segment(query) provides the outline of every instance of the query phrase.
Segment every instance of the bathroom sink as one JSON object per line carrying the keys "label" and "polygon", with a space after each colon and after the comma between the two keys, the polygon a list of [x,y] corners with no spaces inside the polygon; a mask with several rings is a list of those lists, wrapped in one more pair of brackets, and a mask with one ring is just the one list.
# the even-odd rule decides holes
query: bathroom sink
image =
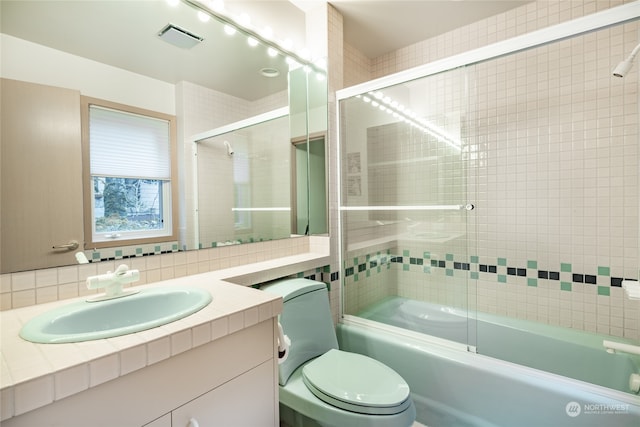
{"label": "bathroom sink", "polygon": [[194,313],[208,305],[212,299],[210,293],[202,289],[187,287],[159,288],[146,289],[135,294],[113,299],[96,302],[81,301],[58,307],[33,318],[25,324],[20,333],[21,337],[26,340],[39,343],[64,343],[86,341],[112,337],[133,333],[163,325],[181,319]]}

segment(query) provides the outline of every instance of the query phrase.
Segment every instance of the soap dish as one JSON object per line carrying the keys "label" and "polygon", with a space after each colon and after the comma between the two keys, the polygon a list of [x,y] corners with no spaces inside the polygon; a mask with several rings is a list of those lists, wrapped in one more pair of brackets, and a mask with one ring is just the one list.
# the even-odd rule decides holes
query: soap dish
{"label": "soap dish", "polygon": [[632,280],[622,280],[622,286],[624,290],[627,297],[632,300],[640,300],[640,282]]}

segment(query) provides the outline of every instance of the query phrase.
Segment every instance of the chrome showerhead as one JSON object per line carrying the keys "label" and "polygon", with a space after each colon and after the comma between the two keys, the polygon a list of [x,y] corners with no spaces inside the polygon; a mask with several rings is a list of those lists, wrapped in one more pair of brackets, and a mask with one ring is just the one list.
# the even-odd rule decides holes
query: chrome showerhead
{"label": "chrome showerhead", "polygon": [[234,151],[229,142],[225,140],[224,143],[227,149],[227,153],[230,157],[231,156],[234,154]]}

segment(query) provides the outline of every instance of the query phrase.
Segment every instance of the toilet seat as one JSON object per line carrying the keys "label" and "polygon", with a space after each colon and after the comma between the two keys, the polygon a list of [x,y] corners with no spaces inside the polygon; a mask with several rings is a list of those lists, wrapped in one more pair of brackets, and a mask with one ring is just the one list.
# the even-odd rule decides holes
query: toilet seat
{"label": "toilet seat", "polygon": [[363,414],[380,415],[388,415],[400,413],[408,408],[411,404],[409,397],[409,387],[402,377],[390,368],[374,359],[363,355],[332,349],[303,366],[302,373],[303,382],[315,396],[326,403],[344,410]]}

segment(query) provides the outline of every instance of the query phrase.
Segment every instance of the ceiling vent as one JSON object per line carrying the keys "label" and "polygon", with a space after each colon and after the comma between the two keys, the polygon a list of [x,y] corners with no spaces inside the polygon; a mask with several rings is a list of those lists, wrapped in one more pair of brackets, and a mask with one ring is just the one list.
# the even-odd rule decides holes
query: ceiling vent
{"label": "ceiling vent", "polygon": [[157,35],[166,42],[183,49],[190,49],[204,40],[205,39],[173,24],[169,23]]}

